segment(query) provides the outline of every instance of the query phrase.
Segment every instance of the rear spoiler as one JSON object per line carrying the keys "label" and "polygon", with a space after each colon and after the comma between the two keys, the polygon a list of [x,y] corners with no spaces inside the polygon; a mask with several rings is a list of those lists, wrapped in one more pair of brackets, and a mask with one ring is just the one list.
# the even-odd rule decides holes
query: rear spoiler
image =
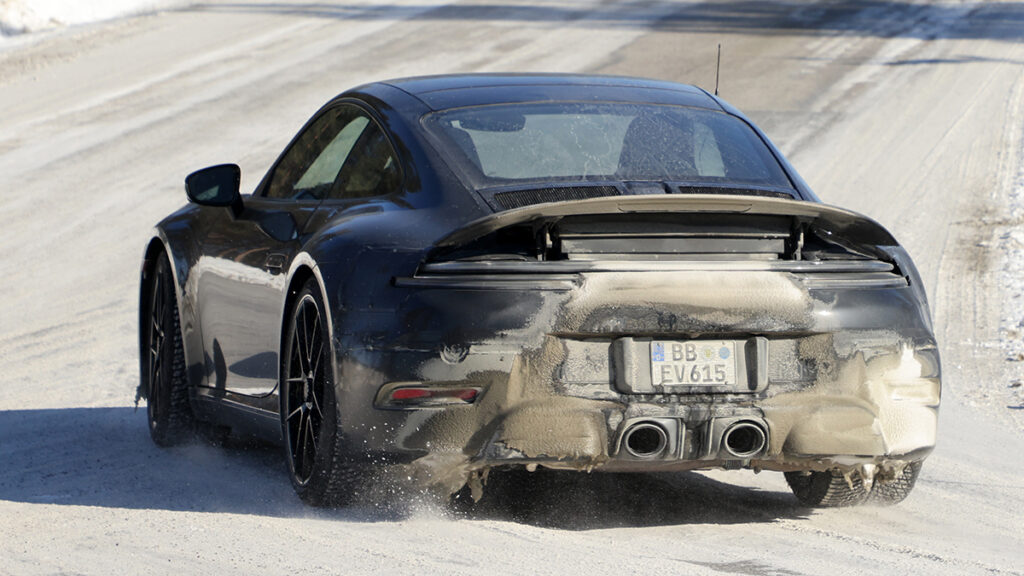
{"label": "rear spoiler", "polygon": [[837,207],[819,203],[776,198],[749,196],[729,196],[717,194],[673,194],[667,195],[620,196],[538,204],[497,213],[473,221],[439,240],[435,245],[436,249],[461,245],[472,241],[503,228],[528,223],[552,223],[569,216],[658,213],[703,213],[790,216],[806,224],[821,237],[841,243],[881,246],[898,246],[898,243],[884,227],[869,217]]}

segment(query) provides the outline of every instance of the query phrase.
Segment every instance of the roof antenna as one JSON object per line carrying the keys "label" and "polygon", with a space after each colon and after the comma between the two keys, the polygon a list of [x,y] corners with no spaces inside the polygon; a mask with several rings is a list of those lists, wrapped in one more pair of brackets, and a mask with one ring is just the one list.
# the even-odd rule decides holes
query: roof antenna
{"label": "roof antenna", "polygon": [[717,51],[716,74],[716,78],[714,94],[717,96],[719,91],[719,76],[721,56],[721,45],[719,42]]}

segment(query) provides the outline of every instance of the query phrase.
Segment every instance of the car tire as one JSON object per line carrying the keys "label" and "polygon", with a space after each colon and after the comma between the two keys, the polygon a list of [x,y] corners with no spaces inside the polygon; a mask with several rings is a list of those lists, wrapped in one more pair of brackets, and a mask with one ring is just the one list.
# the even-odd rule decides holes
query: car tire
{"label": "car tire", "polygon": [[865,502],[869,495],[859,475],[852,475],[850,483],[840,470],[829,470],[827,471],[797,472],[786,472],[785,477],[793,493],[801,504],[810,507],[842,507],[855,506]]}
{"label": "car tire", "polygon": [[894,505],[904,500],[912,491],[922,467],[922,461],[908,463],[894,478],[884,481],[876,480],[866,501],[871,505],[887,506]]}
{"label": "car tire", "polygon": [[152,441],[161,446],[173,446],[189,441],[193,438],[195,421],[190,402],[176,292],[169,262],[165,254],[161,254],[153,266],[144,309],[146,313],[143,322],[143,348],[146,358],[143,364],[149,428]]}
{"label": "car tire", "polygon": [[337,400],[332,365],[333,361],[323,299],[316,281],[311,278],[296,296],[287,319],[281,366],[280,415],[289,475],[296,492],[303,501],[314,506],[345,506],[357,499],[364,486],[366,464],[354,461],[345,450],[345,442],[339,422]]}

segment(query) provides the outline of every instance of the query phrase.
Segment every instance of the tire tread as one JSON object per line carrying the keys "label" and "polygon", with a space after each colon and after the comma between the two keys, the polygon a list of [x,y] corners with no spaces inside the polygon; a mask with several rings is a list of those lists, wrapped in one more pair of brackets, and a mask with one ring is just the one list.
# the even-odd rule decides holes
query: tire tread
{"label": "tire tread", "polygon": [[921,461],[908,463],[894,478],[884,481],[875,481],[867,501],[871,505],[886,506],[895,505],[904,500],[910,493],[915,485],[923,464]]}
{"label": "tire tread", "polygon": [[[171,310],[171,361],[164,360],[165,364],[170,366],[167,383],[167,399],[166,419],[150,425],[151,437],[156,444],[166,447],[186,443],[194,439],[195,418],[192,410],[185,363],[177,298],[173,288],[173,278],[166,255],[161,255],[154,267],[154,278],[165,284],[166,304]],[[147,402],[161,401],[154,399],[147,380]],[[155,294],[151,285],[150,298],[150,307]],[[148,363],[143,377],[148,379]]]}
{"label": "tire tread", "polygon": [[827,471],[814,471],[809,473],[795,472],[786,472],[785,477],[796,498],[803,504],[810,507],[819,507],[823,508],[855,506],[864,503],[870,493],[864,488],[863,482],[859,475],[852,475],[850,483],[840,470],[829,470]]}

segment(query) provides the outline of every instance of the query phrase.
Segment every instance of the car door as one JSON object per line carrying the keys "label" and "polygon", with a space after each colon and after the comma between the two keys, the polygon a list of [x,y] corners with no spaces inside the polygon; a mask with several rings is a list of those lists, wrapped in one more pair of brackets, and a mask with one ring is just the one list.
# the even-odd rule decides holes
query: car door
{"label": "car door", "polygon": [[293,141],[256,192],[244,201],[244,211],[238,215],[223,209],[202,240],[200,261],[197,265],[199,315],[204,346],[207,384],[215,388],[249,396],[264,396],[274,391],[278,378],[280,340],[287,271],[309,235],[323,219],[315,216],[321,201],[335,189],[349,155],[371,122],[367,114],[356,106],[344,104],[327,109],[306,126]]}

